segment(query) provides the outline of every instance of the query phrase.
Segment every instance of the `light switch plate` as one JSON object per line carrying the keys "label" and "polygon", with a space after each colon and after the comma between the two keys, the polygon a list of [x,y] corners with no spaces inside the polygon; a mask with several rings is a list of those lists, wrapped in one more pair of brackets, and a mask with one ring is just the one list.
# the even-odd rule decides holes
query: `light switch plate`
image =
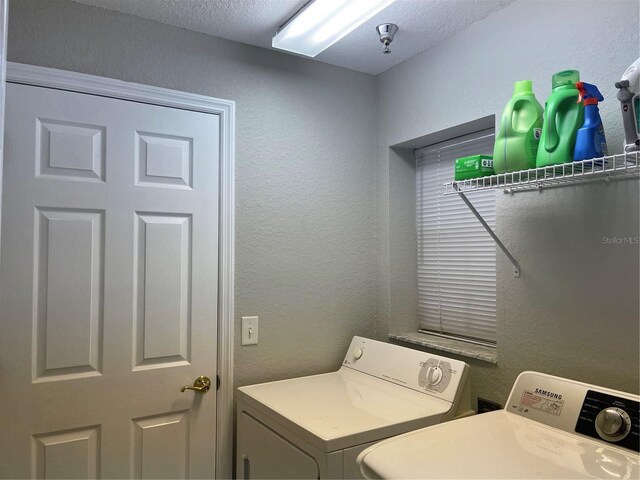
{"label": "light switch plate", "polygon": [[258,343],[258,316],[251,316],[249,317],[242,317],[242,332],[241,345],[253,345]]}

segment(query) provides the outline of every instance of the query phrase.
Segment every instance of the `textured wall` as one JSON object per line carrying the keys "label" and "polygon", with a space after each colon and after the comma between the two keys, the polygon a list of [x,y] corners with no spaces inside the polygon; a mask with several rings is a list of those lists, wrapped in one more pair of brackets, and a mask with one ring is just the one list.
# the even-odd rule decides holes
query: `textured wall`
{"label": "textured wall", "polygon": [[[600,107],[611,151],[620,152],[623,135],[614,83],[638,56],[638,1],[584,1],[540,2],[521,0],[477,23],[464,32],[378,76],[379,120],[377,151],[379,194],[377,198],[380,295],[378,333],[382,339],[388,331],[399,332],[415,324],[415,273],[405,268],[416,249],[415,231],[407,226],[406,211],[414,209],[415,183],[401,154],[388,148],[392,145],[493,114],[498,118],[512,91],[514,81],[532,78],[537,98],[542,104],[551,91],[551,74],[570,67],[580,70],[583,80],[597,84],[607,100]],[[639,258],[637,245],[605,245],[601,237],[638,237],[638,181],[517,194],[511,197],[497,192],[497,233],[522,265],[522,278],[514,280],[510,263],[499,250],[497,254],[497,278],[498,366],[472,361],[473,393],[504,402],[517,373],[529,368],[633,392],[639,389]],[[400,229],[393,227],[398,221],[406,226]]]}
{"label": "textured wall", "polygon": [[[375,176],[372,168],[375,128],[375,81],[373,77],[280,53],[223,40],[123,14],[61,0],[51,1],[19,0],[10,3],[9,60],[81,72],[235,100],[237,108],[236,209],[236,326],[235,377],[237,385],[333,370],[339,366],[351,336],[366,332],[376,311],[374,234],[375,218]],[[260,342],[258,346],[240,347],[240,316],[260,315]]]}
{"label": "textured wall", "polygon": [[[260,343],[257,347],[239,347],[239,321],[236,327],[236,383],[243,384],[332,370],[338,365],[352,334],[364,334],[373,326],[373,334],[384,339],[389,331],[406,331],[415,327],[415,242],[413,161],[408,151],[390,151],[389,146],[488,115],[501,113],[516,79],[531,78],[541,103],[549,93],[551,73],[571,66],[581,70],[584,79],[599,85],[607,99],[601,106],[611,147],[621,143],[620,123],[613,82],[638,55],[638,2],[534,2],[522,0],[473,25],[466,31],[386,72],[377,79],[337,68],[63,0],[47,1],[15,0],[10,4],[9,60],[71,70],[231,99],[237,101],[237,215],[236,314],[261,316]],[[474,393],[503,402],[516,375],[523,369],[536,369],[632,391],[638,391],[638,247],[602,245],[601,236],[638,236],[638,183],[622,183],[498,197],[498,232],[522,264],[523,277],[514,281],[508,262],[498,253],[498,367],[472,361]]]}

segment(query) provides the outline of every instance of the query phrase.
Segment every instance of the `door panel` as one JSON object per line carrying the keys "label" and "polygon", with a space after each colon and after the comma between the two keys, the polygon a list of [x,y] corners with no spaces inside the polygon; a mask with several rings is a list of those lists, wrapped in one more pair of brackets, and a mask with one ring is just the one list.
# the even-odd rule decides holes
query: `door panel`
{"label": "door panel", "polygon": [[137,268],[136,302],[137,306],[136,319],[136,349],[137,367],[149,368],[177,362],[188,362],[190,358],[190,349],[191,311],[190,307],[191,291],[191,217],[184,215],[146,215],[136,212],[137,222],[135,234],[137,247],[135,267]]}
{"label": "door panel", "polygon": [[46,434],[34,436],[32,447],[34,451],[32,470],[32,477],[36,478],[67,479],[94,479],[99,477],[99,453],[100,427],[95,426],[90,428],[60,432],[53,432]]}
{"label": "door panel", "polygon": [[188,429],[189,411],[159,415],[133,420],[132,425],[133,448],[132,469],[132,478],[153,479],[168,478],[166,479],[187,478],[188,471],[189,434]]}
{"label": "door panel", "polygon": [[64,122],[37,118],[36,136],[37,160],[36,167],[36,176],[57,176],[88,181],[105,181],[105,127],[71,122]]}
{"label": "door panel", "polygon": [[73,374],[83,373],[91,375],[100,374],[102,355],[103,271],[103,253],[104,211],[58,210],[35,208],[36,285],[34,299],[34,307],[36,311],[35,336],[37,344],[34,353],[36,357],[34,381]]}
{"label": "door panel", "polygon": [[165,187],[182,188],[192,188],[192,181],[193,157],[192,138],[165,136],[149,133],[136,132],[137,143],[136,162],[136,185],[161,185]]}
{"label": "door panel", "polygon": [[3,194],[2,257],[0,261],[0,412],[0,475],[7,477],[74,478],[214,477],[216,419],[215,390],[203,394],[178,390],[204,374],[215,380],[217,333],[219,117],[212,115],[45,88],[8,83]]}

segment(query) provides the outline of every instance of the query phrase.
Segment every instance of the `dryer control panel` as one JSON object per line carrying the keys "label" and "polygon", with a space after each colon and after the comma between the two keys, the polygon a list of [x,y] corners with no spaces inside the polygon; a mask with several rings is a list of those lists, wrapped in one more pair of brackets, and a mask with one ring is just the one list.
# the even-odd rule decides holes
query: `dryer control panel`
{"label": "dryer control panel", "polygon": [[350,368],[405,387],[454,403],[459,391],[464,388],[469,367],[466,363],[437,355],[378,341],[355,336],[343,361],[343,368]]}
{"label": "dryer control panel", "polygon": [[576,433],[602,442],[640,452],[640,396],[535,372],[523,372],[516,380],[505,409],[509,412],[570,433]]}
{"label": "dryer control panel", "polygon": [[418,376],[418,382],[420,386],[426,390],[437,392],[444,392],[450,383],[454,371],[449,360],[443,360],[434,357],[430,357],[420,363],[421,367]]}

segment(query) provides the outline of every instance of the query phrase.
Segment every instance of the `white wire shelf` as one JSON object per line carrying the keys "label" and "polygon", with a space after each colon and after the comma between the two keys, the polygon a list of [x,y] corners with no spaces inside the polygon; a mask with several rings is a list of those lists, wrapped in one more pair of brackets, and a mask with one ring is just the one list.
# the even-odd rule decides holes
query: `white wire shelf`
{"label": "white wire shelf", "polygon": [[519,191],[547,188],[598,180],[610,181],[616,179],[640,178],[640,152],[633,152],[587,160],[501,174],[445,183],[445,195],[457,194],[483,226],[491,237],[512,263],[514,277],[520,277],[521,270],[518,262],[469,200],[465,194],[490,189],[504,189],[505,193],[513,193]]}
{"label": "white wire shelf", "polygon": [[464,180],[449,182],[444,184],[444,195],[464,193],[490,189],[504,189],[505,193],[512,193],[518,191],[539,189],[598,180],[611,180],[621,178],[640,177],[640,152],[633,152],[624,154],[614,155],[593,159],[507,173]]}

